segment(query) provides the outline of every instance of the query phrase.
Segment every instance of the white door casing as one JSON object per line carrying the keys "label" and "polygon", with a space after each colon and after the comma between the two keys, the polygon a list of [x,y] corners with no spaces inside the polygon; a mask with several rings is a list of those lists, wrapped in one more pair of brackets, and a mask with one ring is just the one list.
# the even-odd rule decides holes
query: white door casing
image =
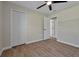
{"label": "white door casing", "polygon": [[51,27],[50,32],[50,36],[56,38],[57,40],[58,35],[57,37],[58,31],[58,21],[56,16],[49,18],[51,19],[50,22],[50,29]]}
{"label": "white door casing", "polygon": [[56,18],[50,18],[44,17],[44,40],[50,38],[51,37],[56,38],[57,36],[57,31],[56,33],[57,29],[56,31],[57,27],[57,23]]}
{"label": "white door casing", "polygon": [[50,36],[50,19],[46,17],[44,17],[44,40],[49,38]]}

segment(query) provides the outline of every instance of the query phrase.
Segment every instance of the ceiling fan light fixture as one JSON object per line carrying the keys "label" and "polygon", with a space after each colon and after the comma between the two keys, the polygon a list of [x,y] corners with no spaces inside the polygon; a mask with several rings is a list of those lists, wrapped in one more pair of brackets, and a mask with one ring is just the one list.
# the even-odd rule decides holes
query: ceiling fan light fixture
{"label": "ceiling fan light fixture", "polygon": [[51,5],[52,4],[50,0],[49,2],[48,0],[47,5]]}

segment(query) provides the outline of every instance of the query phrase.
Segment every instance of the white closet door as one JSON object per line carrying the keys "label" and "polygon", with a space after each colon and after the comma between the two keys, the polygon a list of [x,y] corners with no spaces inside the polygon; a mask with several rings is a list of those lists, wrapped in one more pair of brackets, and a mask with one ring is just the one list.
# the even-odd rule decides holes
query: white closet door
{"label": "white closet door", "polygon": [[23,34],[25,31],[25,25],[24,27],[25,22],[24,19],[25,21],[24,17],[24,13],[19,11],[13,10],[11,12],[11,46],[14,46],[19,45],[24,43],[24,38],[25,38]]}

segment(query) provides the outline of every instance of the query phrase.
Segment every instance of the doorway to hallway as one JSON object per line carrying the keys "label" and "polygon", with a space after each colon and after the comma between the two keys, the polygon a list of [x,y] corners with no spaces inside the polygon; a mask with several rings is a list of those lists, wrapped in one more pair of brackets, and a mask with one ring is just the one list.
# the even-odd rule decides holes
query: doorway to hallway
{"label": "doorway to hallway", "polygon": [[56,27],[55,23],[56,25],[55,20],[56,19],[51,18],[53,19],[45,17],[44,18],[44,40],[47,39],[54,37],[55,37],[56,32],[55,34]]}

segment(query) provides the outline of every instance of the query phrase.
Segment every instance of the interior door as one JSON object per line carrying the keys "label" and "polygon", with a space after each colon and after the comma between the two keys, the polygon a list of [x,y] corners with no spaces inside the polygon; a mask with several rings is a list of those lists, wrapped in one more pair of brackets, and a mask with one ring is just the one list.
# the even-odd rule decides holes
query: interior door
{"label": "interior door", "polygon": [[50,22],[50,35],[51,37],[55,37],[55,20],[51,19]]}
{"label": "interior door", "polygon": [[44,40],[49,38],[50,36],[50,19],[46,17],[44,17]]}
{"label": "interior door", "polygon": [[14,46],[19,45],[24,43],[24,39],[23,34],[24,28],[23,23],[26,22],[22,20],[26,20],[24,18],[24,13],[19,11],[13,10],[11,12],[11,46]]}

